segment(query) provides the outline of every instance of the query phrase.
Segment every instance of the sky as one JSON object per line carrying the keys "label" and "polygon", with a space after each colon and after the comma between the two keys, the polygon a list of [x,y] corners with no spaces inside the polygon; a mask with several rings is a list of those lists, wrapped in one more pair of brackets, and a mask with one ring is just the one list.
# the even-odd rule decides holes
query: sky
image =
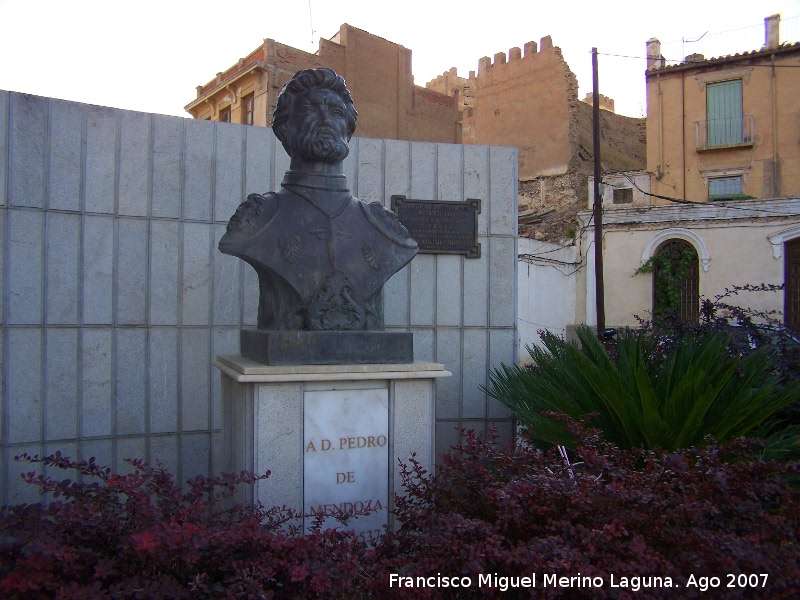
{"label": "sky", "polygon": [[550,35],[579,81],[579,98],[592,91],[591,48],[597,47],[599,92],[615,100],[616,113],[637,117],[646,115],[644,78],[646,41],[654,36],[662,42],[662,55],[676,62],[697,51],[708,57],[758,49],[764,42],[764,17],[781,13],[781,41],[800,42],[800,0],[765,0],[761,2],[702,0],[659,2],[607,0],[603,2],[520,0],[475,3],[443,2],[435,0],[382,3],[375,0],[248,0],[241,2],[167,0],[127,2],[116,0],[0,0],[0,89],[125,109],[188,117],[183,107],[196,98],[196,86],[205,84],[259,46],[266,37],[311,53],[317,50],[319,37],[331,38],[344,22],[411,49],[414,80],[420,86],[455,66],[462,78],[477,70],[478,60]]}

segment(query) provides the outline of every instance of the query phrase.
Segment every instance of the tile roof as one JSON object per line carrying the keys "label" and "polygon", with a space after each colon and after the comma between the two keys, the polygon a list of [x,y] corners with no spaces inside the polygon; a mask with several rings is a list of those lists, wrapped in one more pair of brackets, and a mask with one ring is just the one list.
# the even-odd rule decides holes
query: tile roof
{"label": "tile roof", "polygon": [[796,42],[789,44],[783,44],[775,48],[748,51],[722,56],[693,61],[684,61],[676,64],[648,70],[646,74],[656,73],[660,73],[712,66],[745,60],[755,59],[769,56],[773,54],[783,54],[796,52],[800,52],[800,42]]}

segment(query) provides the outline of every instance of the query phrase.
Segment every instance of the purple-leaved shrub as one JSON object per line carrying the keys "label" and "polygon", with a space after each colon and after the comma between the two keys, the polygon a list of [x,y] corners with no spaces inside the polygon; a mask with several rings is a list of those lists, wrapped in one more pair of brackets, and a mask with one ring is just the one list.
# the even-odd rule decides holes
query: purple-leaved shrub
{"label": "purple-leaved shrub", "polygon": [[[302,533],[296,514],[287,509],[225,504],[236,486],[252,484],[260,478],[248,473],[192,479],[183,490],[165,470],[133,459],[129,475],[115,475],[91,461],[77,463],[60,455],[26,460],[80,472],[79,483],[26,473],[25,479],[48,495],[49,503],[6,507],[0,510],[0,597],[9,599],[66,598],[297,598],[301,599],[418,598],[789,598],[800,598],[800,505],[798,464],[762,461],[758,442],[740,439],[719,447],[711,439],[701,448],[665,452],[658,450],[622,450],[602,440],[597,430],[559,416],[578,443],[569,463],[556,449],[545,453],[522,444],[502,446],[463,430],[463,442],[429,474],[412,458],[403,469],[405,493],[395,499],[395,515],[401,525],[369,546],[345,530]],[[468,588],[419,587],[415,577],[470,577]],[[503,588],[503,578],[537,576],[536,587]],[[544,582],[544,576],[581,577],[572,587]],[[702,577],[719,577],[719,587],[702,590]]]}

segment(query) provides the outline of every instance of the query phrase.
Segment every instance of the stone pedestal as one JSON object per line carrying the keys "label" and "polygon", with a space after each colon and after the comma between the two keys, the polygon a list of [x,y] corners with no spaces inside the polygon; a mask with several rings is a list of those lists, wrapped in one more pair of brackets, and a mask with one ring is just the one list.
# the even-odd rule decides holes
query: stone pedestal
{"label": "stone pedestal", "polygon": [[371,516],[352,520],[348,526],[367,537],[388,523],[393,494],[402,491],[398,459],[406,462],[413,452],[426,469],[432,470],[434,462],[435,379],[452,375],[442,365],[418,361],[410,364],[380,364],[268,366],[238,355],[219,355],[214,364],[222,373],[223,429],[223,471],[235,473],[245,468],[258,474],[271,470],[269,479],[242,489],[238,501],[262,502],[266,506],[285,505],[303,513],[318,512],[329,515],[338,508],[345,512],[361,508],[379,509]]}
{"label": "stone pedestal", "polygon": [[329,365],[404,363],[413,363],[413,334],[409,332],[363,331],[274,331],[251,329],[241,329],[240,334],[240,349],[242,356],[266,365],[324,364]]}

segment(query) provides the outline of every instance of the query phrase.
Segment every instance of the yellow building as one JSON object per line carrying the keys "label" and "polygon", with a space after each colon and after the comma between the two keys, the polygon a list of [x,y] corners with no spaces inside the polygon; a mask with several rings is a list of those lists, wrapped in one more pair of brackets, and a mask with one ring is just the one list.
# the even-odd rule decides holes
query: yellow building
{"label": "yellow building", "polygon": [[[322,66],[330,67],[345,78],[359,113],[356,136],[433,142],[515,146],[519,149],[520,209],[538,212],[532,201],[549,206],[553,201],[572,205],[585,198],[585,181],[592,168],[587,148],[591,148],[591,106],[577,101],[578,82],[549,36],[497,54],[479,59],[477,73],[471,70],[468,79],[458,77],[455,67],[421,87],[414,84],[411,66],[411,50],[346,24],[330,39],[320,38],[318,51],[313,54],[267,39],[254,51],[204,85],[197,87],[197,98],[184,108],[195,118],[268,126],[283,84],[299,69]],[[604,166],[617,170],[645,167],[644,121],[604,111],[601,144],[604,150]],[[613,100],[605,98],[606,107],[613,108]]]}
{"label": "yellow building", "polygon": [[318,51],[313,54],[267,39],[251,53],[204,85],[197,87],[197,98],[184,108],[195,118],[269,127],[282,85],[301,69],[325,66],[331,68],[344,77],[353,96],[359,113],[357,135],[363,137],[454,143],[461,142],[458,106],[454,98],[414,85],[411,64],[411,50],[344,23],[331,39],[320,38]]}
{"label": "yellow building", "polygon": [[[673,66],[663,66],[658,39],[648,40],[647,99],[647,168],[653,175],[652,194],[693,201],[800,196],[800,93],[800,44],[778,45],[779,15],[766,18],[766,45],[760,50],[711,59],[696,54],[688,56],[683,63]],[[669,202],[662,199],[654,199],[655,204]]]}
{"label": "yellow building", "polygon": [[[675,262],[691,257],[683,279],[677,309],[683,320],[697,320],[702,299],[713,299],[733,286],[768,284],[785,287],[781,290],[743,293],[726,298],[727,302],[783,316],[784,323],[800,332],[800,92],[800,43],[778,44],[779,14],[765,19],[765,46],[758,50],[711,59],[694,54],[675,66],[664,66],[658,39],[648,40],[647,99],[647,164],[649,191],[630,174],[604,175],[603,241],[605,320],[609,326],[636,326],[635,314],[645,318],[661,309],[655,274],[635,272],[656,253],[669,253]],[[593,233],[590,211],[579,215],[585,232],[581,242],[587,268],[577,314],[586,314],[586,322],[596,323]],[[627,188],[639,192],[625,195]]]}

